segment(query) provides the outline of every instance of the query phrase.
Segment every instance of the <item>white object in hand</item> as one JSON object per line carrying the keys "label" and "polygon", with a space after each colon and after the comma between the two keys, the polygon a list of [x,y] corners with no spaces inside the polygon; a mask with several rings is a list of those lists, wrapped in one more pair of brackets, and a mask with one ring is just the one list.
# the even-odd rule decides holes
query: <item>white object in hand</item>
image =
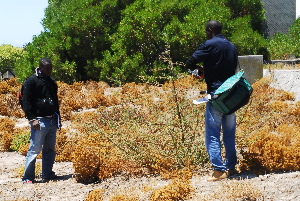
{"label": "white object in hand", "polygon": [[209,94],[203,98],[201,98],[197,100],[193,100],[193,104],[200,104],[208,102],[211,98],[211,95]]}

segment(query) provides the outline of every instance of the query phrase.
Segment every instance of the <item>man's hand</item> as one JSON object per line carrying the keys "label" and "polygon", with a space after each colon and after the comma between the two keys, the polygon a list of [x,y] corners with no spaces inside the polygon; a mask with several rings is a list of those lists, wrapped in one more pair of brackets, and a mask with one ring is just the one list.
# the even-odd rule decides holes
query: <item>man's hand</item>
{"label": "man's hand", "polygon": [[193,78],[194,77],[198,79],[203,79],[204,77],[204,70],[203,66],[196,65],[196,66],[195,70],[189,72],[192,74]]}
{"label": "man's hand", "polygon": [[39,120],[33,120],[32,123],[32,127],[37,130],[40,130],[40,127]]}

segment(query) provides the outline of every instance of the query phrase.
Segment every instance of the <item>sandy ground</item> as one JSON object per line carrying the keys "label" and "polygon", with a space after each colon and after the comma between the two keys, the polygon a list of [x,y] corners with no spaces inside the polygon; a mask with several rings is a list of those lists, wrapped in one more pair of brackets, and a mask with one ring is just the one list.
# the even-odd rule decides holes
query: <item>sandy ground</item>
{"label": "sandy ground", "polygon": [[[149,200],[149,196],[152,191],[167,185],[170,181],[163,180],[159,177],[149,177],[129,178],[122,176],[111,178],[96,184],[85,185],[77,182],[73,176],[74,172],[71,162],[65,162],[55,163],[54,170],[58,175],[63,177],[59,180],[42,183],[40,178],[37,178],[37,182],[33,185],[29,184],[22,184],[21,179],[17,172],[23,165],[25,157],[15,152],[5,152],[0,154],[0,200],[10,200],[8,201],[19,200],[85,200],[89,192],[95,189],[104,189],[106,200],[110,200],[113,196],[122,194],[125,195],[133,195],[144,201]],[[192,186],[196,189],[191,200],[201,200],[200,198],[212,196],[210,200],[222,200],[222,192],[229,191],[228,186],[235,188],[243,187],[241,188],[252,188],[253,193],[261,193],[261,197],[257,200],[300,200],[300,171],[294,172],[262,175],[258,176],[248,173],[241,173],[231,178],[215,182],[210,182],[206,181],[207,175],[195,175],[192,179]],[[42,162],[38,159],[37,163]],[[152,189],[147,191],[146,189]]]}

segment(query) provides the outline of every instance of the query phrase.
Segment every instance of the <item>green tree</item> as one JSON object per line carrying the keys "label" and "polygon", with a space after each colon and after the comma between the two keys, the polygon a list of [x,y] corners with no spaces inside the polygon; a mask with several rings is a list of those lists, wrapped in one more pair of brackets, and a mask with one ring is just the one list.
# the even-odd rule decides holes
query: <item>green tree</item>
{"label": "green tree", "polygon": [[298,18],[298,19],[294,21],[289,30],[288,34],[278,33],[274,35],[272,39],[268,39],[268,51],[270,52],[271,58],[272,59],[288,59],[296,57],[298,58],[300,55],[300,30],[299,32],[300,26],[300,18]]}
{"label": "green tree", "polygon": [[8,45],[4,44],[0,46],[0,72],[3,73],[10,69],[14,70],[17,62],[24,57],[24,52],[22,48],[15,47],[11,45]]}
{"label": "green tree", "polygon": [[50,0],[48,8],[46,9],[45,18],[43,22],[45,29],[49,31],[54,38],[59,41],[60,45],[56,47],[55,53],[59,53],[60,61],[64,63],[68,62],[69,63],[75,64],[76,80],[86,80],[91,79],[98,80],[100,72],[98,68],[95,68],[94,62],[103,58],[103,51],[110,49],[111,44],[109,40],[109,36],[116,31],[117,28],[121,19],[121,12],[132,0],[118,1],[120,0],[105,0],[101,1],[93,0]]}
{"label": "green tree", "polygon": [[241,18],[239,17],[249,16],[250,18],[249,24],[252,28],[253,30],[258,32],[261,36],[263,34],[264,22],[265,18],[264,13],[265,15],[265,10],[263,9],[263,5],[261,0],[225,0],[225,5],[230,8],[232,15],[232,19]]}
{"label": "green tree", "polygon": [[[54,64],[54,76],[60,80],[68,82],[90,80],[101,80],[112,84],[121,85],[128,82],[148,82],[152,83],[163,82],[168,76],[173,75],[181,71],[177,65],[171,70],[168,66],[168,62],[161,57],[167,52],[174,63],[184,63],[189,56],[205,39],[204,27],[207,21],[213,19],[221,21],[224,26],[224,34],[230,41],[231,37],[237,44],[240,53],[254,54],[263,45],[260,34],[263,19],[261,3],[257,0],[238,0],[234,2],[227,0],[214,1],[210,0],[108,0],[49,0],[49,5],[45,12],[43,23],[45,30],[38,36],[34,38],[33,42],[26,47],[26,59],[20,67],[19,74],[28,74],[36,65],[39,58],[46,56],[50,57]],[[245,38],[238,36],[240,28],[237,23],[242,23],[245,28],[243,36],[250,35],[247,41],[256,42],[251,46],[244,45]]]}
{"label": "green tree", "polygon": [[[99,64],[101,67],[100,79],[110,82],[120,84],[133,81],[137,82],[146,81],[141,79],[146,77],[149,82],[154,75],[160,77],[170,75],[171,73],[164,61],[160,60],[161,55],[169,48],[171,57],[174,62],[185,62],[187,58],[206,38],[204,27],[207,21],[213,19],[221,21],[224,26],[224,35],[230,39],[233,38],[237,44],[240,54],[253,54],[258,53],[264,44],[264,39],[258,32],[253,30],[251,26],[251,14],[243,13],[242,16],[233,18],[231,9],[225,5],[229,1],[191,0],[187,1],[175,0],[171,1],[157,0],[137,0],[125,9],[123,18],[116,33],[111,36],[112,52],[107,51],[103,60]],[[244,30],[242,37],[237,37],[241,29],[238,24],[243,24]],[[246,44],[249,40],[253,45]],[[252,1],[248,1],[247,5]]]}

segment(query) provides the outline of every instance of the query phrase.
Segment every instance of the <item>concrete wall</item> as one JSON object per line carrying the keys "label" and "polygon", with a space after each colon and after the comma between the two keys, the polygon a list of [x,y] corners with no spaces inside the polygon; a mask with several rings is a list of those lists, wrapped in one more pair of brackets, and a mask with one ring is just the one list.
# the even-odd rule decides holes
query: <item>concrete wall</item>
{"label": "concrete wall", "polygon": [[263,77],[263,55],[248,55],[246,56],[240,56],[238,57],[240,68],[244,70],[245,72],[244,76],[250,84],[252,84]]}
{"label": "concrete wall", "polygon": [[296,69],[292,70],[272,70],[270,71],[266,69],[263,70],[263,75],[266,76],[271,75],[273,79],[273,80],[270,85],[272,87],[286,91],[290,92],[295,93],[295,101],[300,101],[300,70]]}

